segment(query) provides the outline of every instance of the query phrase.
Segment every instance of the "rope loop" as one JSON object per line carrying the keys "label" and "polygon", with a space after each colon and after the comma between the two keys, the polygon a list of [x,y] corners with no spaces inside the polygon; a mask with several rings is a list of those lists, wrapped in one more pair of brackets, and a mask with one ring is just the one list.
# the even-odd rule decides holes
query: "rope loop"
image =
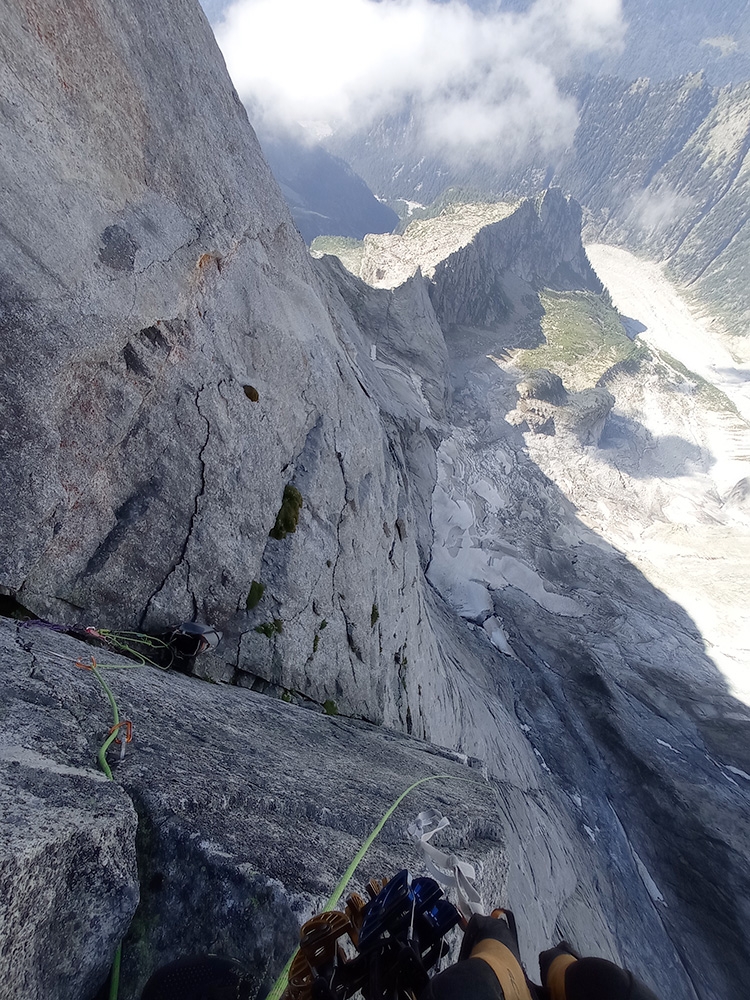
{"label": "rope loop", "polygon": [[414,822],[408,826],[407,831],[410,837],[418,843],[423,853],[425,866],[429,873],[443,887],[456,889],[457,908],[467,922],[474,913],[485,914],[485,908],[480,894],[474,885],[476,871],[472,865],[463,861],[454,854],[441,851],[430,843],[432,837],[449,826],[451,822],[436,809],[428,808],[418,814]]}

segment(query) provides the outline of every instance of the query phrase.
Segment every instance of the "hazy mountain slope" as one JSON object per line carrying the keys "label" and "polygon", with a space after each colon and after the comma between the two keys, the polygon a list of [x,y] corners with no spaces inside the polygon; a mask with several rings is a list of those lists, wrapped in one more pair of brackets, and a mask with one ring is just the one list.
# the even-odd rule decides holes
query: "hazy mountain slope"
{"label": "hazy mountain slope", "polygon": [[[348,162],[356,172],[362,176],[373,191],[393,204],[402,198],[425,206],[429,205],[447,188],[454,186],[467,187],[475,194],[502,197],[509,189],[505,179],[511,165],[503,165],[500,148],[495,163],[481,164],[449,162],[438,150],[424,147],[415,141],[415,128],[411,113],[407,110],[400,114],[388,116],[359,132],[336,132],[324,142],[325,147]],[[498,172],[504,176],[498,183]]]}
{"label": "hazy mountain slope", "polygon": [[347,164],[327,152],[319,145],[311,145],[290,135],[269,134],[259,136],[263,152],[292,212],[295,224],[307,243],[320,235],[332,233],[360,239],[367,233],[391,232],[398,225],[398,217],[392,209],[377,200],[362,179],[355,174]]}
{"label": "hazy mountain slope", "polygon": [[[621,52],[610,53],[599,61],[601,71],[615,74],[629,80],[646,77],[658,80],[667,80],[705,69],[712,83],[718,85],[746,80],[750,75],[750,6],[746,0],[722,0],[709,4],[701,0],[667,0],[658,4],[650,0],[622,0],[623,17],[627,27]],[[532,0],[504,0],[503,7],[517,11],[527,10]],[[471,6],[479,10],[491,6],[492,0],[469,0]]]}
{"label": "hazy mountain slope", "polygon": [[750,124],[750,83],[713,93],[700,76],[673,84],[650,84],[645,80],[629,86],[617,80],[598,78],[584,96],[575,148],[561,162],[556,176],[591,210],[590,234],[606,242],[618,242],[669,261],[670,272],[704,298],[732,332],[747,333],[750,310],[745,277],[748,235]]}
{"label": "hazy mountain slope", "polygon": [[745,0],[720,0],[707,4],[701,0],[669,0],[656,4],[648,0],[623,0],[623,13],[628,26],[624,50],[611,64],[608,60],[603,69],[630,79],[645,76],[660,80],[666,80],[704,68],[711,83],[719,85],[746,80],[750,77],[750,4]]}
{"label": "hazy mountain slope", "polygon": [[630,202],[649,184],[660,169],[682,150],[685,145],[701,126],[716,104],[717,95],[701,73],[683,80],[660,83],[644,79],[632,83],[610,76],[590,77],[580,83],[575,92],[580,105],[580,123],[576,133],[574,146],[563,155],[555,172],[597,219],[608,220]]}
{"label": "hazy mountain slope", "polygon": [[[337,148],[387,197],[429,201],[450,184],[456,187],[455,197],[470,198],[473,192],[499,196],[525,194],[554,181],[580,201],[588,215],[588,237],[621,244],[669,262],[672,275],[692,289],[735,335],[747,332],[750,309],[746,279],[748,208],[748,152],[750,148],[750,83],[716,90],[702,73],[678,81],[654,82],[644,79],[633,82],[609,76],[590,77],[576,84],[575,92],[580,105],[580,121],[573,146],[551,165],[504,163],[499,153],[495,166],[468,163],[460,167],[414,146],[407,118],[380,122],[364,136],[337,139]],[[380,163],[375,161],[372,151],[378,142],[385,152]]]}
{"label": "hazy mountain slope", "polygon": [[[750,305],[747,292],[747,262],[750,258],[750,224],[747,213],[750,202],[750,83],[720,93],[717,105],[684,147],[654,179],[644,194],[647,205],[653,198],[658,208],[660,197],[673,198],[689,206],[683,217],[683,225],[656,225],[648,241],[649,247],[663,252],[669,260],[669,270],[714,306],[729,328],[738,333],[750,332]],[[638,240],[638,230],[627,236],[631,245]]]}

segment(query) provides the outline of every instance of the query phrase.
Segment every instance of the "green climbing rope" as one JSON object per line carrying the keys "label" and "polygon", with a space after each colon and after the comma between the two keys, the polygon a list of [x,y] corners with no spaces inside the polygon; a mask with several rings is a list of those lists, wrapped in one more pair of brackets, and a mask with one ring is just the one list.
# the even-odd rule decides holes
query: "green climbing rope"
{"label": "green climbing rope", "polygon": [[[98,752],[98,760],[101,768],[109,780],[113,780],[112,772],[106,757],[107,750],[118,737],[120,730],[120,716],[115,697],[111,689],[100,673],[101,669],[113,669],[117,665],[98,665],[93,657],[90,667],[79,662],[80,666],[89,668],[106,694],[112,710],[113,718],[113,727]],[[119,944],[114,957],[110,978],[109,1000],[117,1000],[118,996],[122,949],[123,945]],[[125,739],[124,733],[120,738]]]}
{"label": "green climbing rope", "polygon": [[113,727],[108,736],[98,751],[98,760],[101,768],[104,772],[109,780],[113,780],[112,772],[106,757],[107,751],[111,745],[118,737],[120,718],[117,704],[111,689],[99,672],[100,668],[95,664],[90,669],[105,692],[111,706],[113,715]]}
{"label": "green climbing rope", "polygon": [[[348,867],[325,905],[324,909],[329,910],[335,908],[359,864],[364,858],[368,850],[389,819],[404,799],[416,788],[425,783],[441,779],[450,779],[456,777],[451,775],[434,775],[420,779],[407,788],[392,804],[358,850],[351,863]],[[286,989],[289,971],[299,949],[295,949],[267,996],[265,1000],[279,1000]]]}
{"label": "green climbing rope", "polygon": [[90,634],[101,639],[114,650],[130,656],[139,661],[140,665],[149,665],[161,668],[159,664],[144,653],[137,647],[144,647],[148,652],[169,650],[169,644],[165,641],[143,633],[132,631],[115,631],[101,628],[91,630]]}

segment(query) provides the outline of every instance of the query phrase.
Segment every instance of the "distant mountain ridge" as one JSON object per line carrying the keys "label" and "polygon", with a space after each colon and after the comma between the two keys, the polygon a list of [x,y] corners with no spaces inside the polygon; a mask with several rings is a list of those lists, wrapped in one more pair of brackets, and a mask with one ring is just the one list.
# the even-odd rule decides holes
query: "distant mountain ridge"
{"label": "distant mountain ridge", "polygon": [[490,199],[530,195],[554,182],[581,203],[587,214],[587,237],[620,244],[667,261],[672,276],[693,289],[733,334],[745,334],[750,323],[750,303],[745,274],[750,248],[748,209],[750,202],[750,83],[714,88],[702,72],[669,82],[632,81],[606,76],[583,78],[570,87],[580,105],[580,122],[573,144],[556,162],[515,166],[504,163],[499,153],[496,163],[474,163],[459,167],[416,146],[407,116],[382,120],[365,135],[335,138],[330,143],[379,193],[394,202],[400,198],[429,203],[453,186],[455,198]]}
{"label": "distant mountain ridge", "polygon": [[[632,80],[645,76],[656,80],[665,81],[701,70],[706,71],[712,84],[722,85],[750,78],[750,4],[745,0],[716,0],[709,5],[703,0],[663,0],[659,4],[649,0],[622,0],[622,11],[627,30],[621,52],[598,58],[600,71]],[[503,10],[526,11],[532,4],[532,0],[503,0]],[[482,10],[491,6],[491,0],[467,0],[472,8]]]}
{"label": "distant mountain ridge", "polygon": [[750,299],[747,286],[747,263],[750,259],[750,83],[713,90],[701,74],[668,85],[642,81],[632,84],[610,78],[598,78],[585,96],[575,149],[569,151],[558,171],[559,182],[590,209],[588,233],[600,240],[646,251],[668,262],[668,271],[707,302],[731,332],[741,335],[750,331]]}
{"label": "distant mountain ridge", "polygon": [[493,347],[536,346],[541,340],[537,294],[540,287],[601,293],[603,288],[590,265],[581,243],[581,208],[572,198],[566,198],[558,188],[550,188],[534,199],[524,199],[517,203],[450,205],[436,218],[414,220],[401,235],[370,235],[365,238],[358,256],[350,246],[341,247],[336,240],[317,239],[310,249],[314,256],[333,253],[362,280],[377,288],[396,288],[419,273],[427,280],[430,299],[443,332],[478,335],[481,331],[489,333]]}

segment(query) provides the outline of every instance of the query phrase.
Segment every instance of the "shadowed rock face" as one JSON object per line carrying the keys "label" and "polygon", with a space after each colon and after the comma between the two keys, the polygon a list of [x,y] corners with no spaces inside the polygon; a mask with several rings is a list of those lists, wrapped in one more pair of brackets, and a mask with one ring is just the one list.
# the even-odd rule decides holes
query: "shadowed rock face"
{"label": "shadowed rock face", "polygon": [[120,997],[135,1000],[155,968],[184,954],[212,951],[238,959],[252,976],[259,994],[263,996],[297,944],[299,924],[323,906],[359,847],[399,793],[424,776],[447,775],[416,790],[371,849],[351,888],[363,892],[368,879],[422,866],[418,848],[405,837],[405,828],[419,811],[434,802],[452,821],[443,843],[479,867],[479,888],[489,900],[504,896],[507,877],[506,846],[496,807],[497,788],[464,758],[390,732],[301,710],[253,693],[143,668],[103,670],[123,717],[133,721],[135,736],[123,761],[110,751],[115,781],[110,783],[97,771],[96,752],[111,724],[111,708],[93,673],[75,668],[77,658],[134,666],[63,636],[1,620],[0,625],[0,716],[0,799],[1,803],[0,892],[3,998],[44,997],[53,1000],[90,1000],[106,976],[119,940],[130,926],[124,945]]}
{"label": "shadowed rock face", "polygon": [[561,378],[553,373],[543,369],[539,369],[530,373],[516,386],[521,400],[532,398],[545,401],[555,405],[564,405],[568,398],[568,393],[564,386]]}
{"label": "shadowed rock face", "polygon": [[[431,297],[443,329],[451,330],[453,326],[492,329],[512,317],[518,298],[531,295],[541,286],[556,288],[586,288],[600,292],[601,286],[590,266],[580,241],[581,210],[577,203],[565,198],[559,189],[549,189],[535,201],[527,200],[507,219],[481,229],[471,244],[442,261],[435,269]],[[513,277],[527,287],[520,294],[514,285]]]}

